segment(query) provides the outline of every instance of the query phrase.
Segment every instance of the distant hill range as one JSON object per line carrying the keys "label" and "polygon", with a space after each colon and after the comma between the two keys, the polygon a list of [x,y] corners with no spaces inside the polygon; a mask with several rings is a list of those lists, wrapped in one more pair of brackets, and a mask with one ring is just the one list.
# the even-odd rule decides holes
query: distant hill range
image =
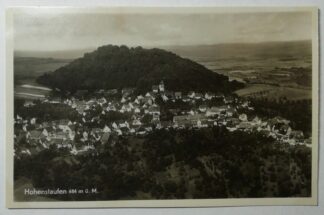
{"label": "distant hill range", "polygon": [[100,47],[96,50],[90,53],[86,53],[83,57],[77,59],[53,72],[46,73],[37,78],[37,82],[44,85],[64,91],[74,92],[81,89],[93,90],[102,89],[108,89],[130,87],[135,87],[140,91],[146,91],[151,89],[152,85],[158,84],[162,79],[165,83],[167,89],[177,91],[188,91],[192,90],[199,91],[207,91],[229,93],[242,87],[244,85],[235,81],[229,81],[227,76],[218,74],[191,60],[183,58],[171,52],[156,48],[150,49],[145,49],[141,47],[131,48],[124,46],[118,46],[108,45]]}
{"label": "distant hill range", "polygon": [[312,53],[312,44],[310,40],[301,40],[303,41],[275,42],[246,43],[219,44],[211,45],[176,46],[167,46],[162,48],[173,52],[183,57],[194,59],[198,59],[203,61],[204,59],[208,61],[212,59],[216,60],[227,59],[246,58],[244,59],[257,58],[279,58],[283,59],[290,58],[298,58],[311,57]]}
{"label": "distant hill range", "polygon": [[[203,45],[169,46],[160,46],[159,48],[170,51],[182,57],[193,59],[200,58],[217,59],[258,57],[260,58],[265,57],[279,57],[283,58],[292,56],[297,57],[309,57],[312,53],[312,44],[310,40],[302,40],[300,41],[287,41],[271,42],[249,43],[231,43]],[[15,57],[55,58],[62,59],[75,59],[83,56],[84,53],[91,52],[97,49],[94,47],[90,47],[88,48],[71,50],[49,51],[26,51],[18,50],[14,52]],[[154,48],[152,47],[144,47],[147,48]]]}

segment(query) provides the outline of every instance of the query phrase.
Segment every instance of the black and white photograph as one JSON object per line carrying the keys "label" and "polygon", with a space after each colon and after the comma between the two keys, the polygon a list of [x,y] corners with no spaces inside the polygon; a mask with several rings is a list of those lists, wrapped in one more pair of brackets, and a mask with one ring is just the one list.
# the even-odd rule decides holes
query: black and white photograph
{"label": "black and white photograph", "polygon": [[7,101],[11,108],[8,114],[10,125],[7,147],[9,161],[7,171],[7,197],[10,207],[70,207],[74,202],[80,207],[133,207],[269,205],[314,205],[317,201],[318,114],[318,55],[317,8],[239,8],[86,8],[24,7],[7,9],[8,27],[7,62],[11,62],[11,72],[8,76],[10,92]]}

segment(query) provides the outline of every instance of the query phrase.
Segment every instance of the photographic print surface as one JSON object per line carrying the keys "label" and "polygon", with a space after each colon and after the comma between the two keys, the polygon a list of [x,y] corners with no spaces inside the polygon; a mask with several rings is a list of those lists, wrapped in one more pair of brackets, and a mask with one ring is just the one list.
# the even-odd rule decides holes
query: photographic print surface
{"label": "photographic print surface", "polygon": [[15,8],[7,11],[8,33],[7,47],[9,121],[7,155],[7,202],[10,207],[82,207],[111,206],[125,207],[242,205],[317,204],[317,78],[318,74],[317,37],[317,10],[313,8],[110,8],[85,9],[65,8]]}

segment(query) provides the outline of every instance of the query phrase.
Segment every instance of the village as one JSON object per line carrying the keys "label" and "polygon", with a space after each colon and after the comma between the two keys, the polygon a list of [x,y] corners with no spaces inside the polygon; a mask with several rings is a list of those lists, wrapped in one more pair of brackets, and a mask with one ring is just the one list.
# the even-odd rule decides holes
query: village
{"label": "village", "polygon": [[[78,120],[64,119],[40,122],[37,118],[25,119],[19,115],[15,116],[15,129],[15,156],[32,155],[52,146],[66,149],[73,155],[80,155],[90,153],[95,154],[100,152],[99,147],[107,144],[115,144],[117,138],[130,136],[143,137],[158,129],[198,129],[216,126],[225,126],[229,132],[234,132],[238,130],[250,133],[259,132],[266,136],[274,138],[277,142],[292,145],[305,145],[311,148],[311,138],[305,138],[303,132],[291,128],[290,121],[279,116],[268,119],[263,119],[252,114],[254,109],[247,100],[242,100],[237,97],[229,96],[207,92],[205,93],[192,91],[187,93],[167,91],[163,81],[157,85],[153,85],[151,91],[144,94],[135,94],[135,88],[100,90],[95,92],[96,96],[88,100],[84,95],[88,92],[82,89],[68,98],[64,99],[52,97],[47,98],[41,101],[42,103],[67,105],[78,113]],[[28,101],[23,105],[27,108],[37,105],[32,101]],[[19,146],[18,144],[23,138],[28,146]]]}

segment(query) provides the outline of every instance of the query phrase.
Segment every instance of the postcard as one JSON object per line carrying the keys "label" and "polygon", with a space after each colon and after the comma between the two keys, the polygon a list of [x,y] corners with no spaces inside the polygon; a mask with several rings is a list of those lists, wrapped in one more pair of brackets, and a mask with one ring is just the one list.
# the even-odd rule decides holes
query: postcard
{"label": "postcard", "polygon": [[264,205],[317,205],[318,141],[318,75],[318,9],[311,7],[203,7],[199,8],[115,7],[81,8],[69,7],[18,7],[7,9],[6,74],[7,93],[6,196],[7,208],[69,208],[114,207],[198,207]]}

